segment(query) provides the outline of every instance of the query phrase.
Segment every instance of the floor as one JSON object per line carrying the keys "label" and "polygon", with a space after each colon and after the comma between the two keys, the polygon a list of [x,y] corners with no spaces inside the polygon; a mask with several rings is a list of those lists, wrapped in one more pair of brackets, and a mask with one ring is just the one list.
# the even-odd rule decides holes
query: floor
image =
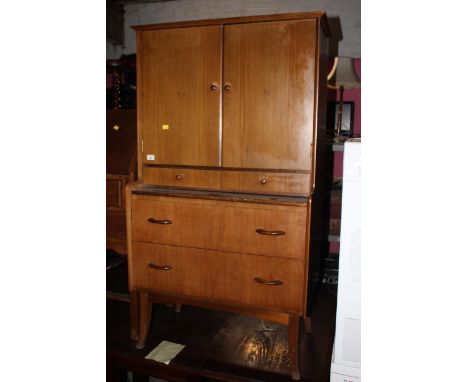
{"label": "floor", "polygon": [[[172,307],[164,305],[154,305],[152,325],[148,338],[147,345],[143,350],[136,350],[135,343],[129,339],[129,307],[127,302],[107,299],[107,357],[120,362],[120,367],[167,380],[234,381],[290,381],[289,368],[289,357],[287,343],[287,326],[256,319],[248,316],[187,306],[183,306],[181,313],[176,313]],[[333,343],[336,305],[336,296],[323,291],[318,293],[314,306],[313,321],[313,332],[306,335],[302,326],[300,341],[300,360],[302,380],[310,382],[325,382],[329,380],[331,355]],[[186,345],[185,349],[167,366],[143,358],[147,354],[163,340],[174,342]],[[126,280],[126,265],[115,267],[108,275],[108,287],[118,292],[125,292]],[[194,375],[200,379],[183,378],[178,375]]]}

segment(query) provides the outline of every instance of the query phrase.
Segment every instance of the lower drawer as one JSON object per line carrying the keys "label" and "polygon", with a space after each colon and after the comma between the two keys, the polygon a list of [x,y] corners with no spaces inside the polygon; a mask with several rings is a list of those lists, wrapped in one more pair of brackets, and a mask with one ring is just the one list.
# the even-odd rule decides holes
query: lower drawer
{"label": "lower drawer", "polygon": [[213,302],[228,303],[238,303],[255,307],[270,308],[301,313],[303,309],[304,277],[304,263],[301,261],[243,254],[137,242],[133,242],[131,263],[133,287],[194,297]]}

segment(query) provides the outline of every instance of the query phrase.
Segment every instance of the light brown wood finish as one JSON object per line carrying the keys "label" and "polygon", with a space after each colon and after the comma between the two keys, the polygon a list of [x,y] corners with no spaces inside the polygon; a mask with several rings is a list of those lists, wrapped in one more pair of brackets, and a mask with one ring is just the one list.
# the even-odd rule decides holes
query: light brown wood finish
{"label": "light brown wood finish", "polygon": [[268,21],[296,20],[305,19],[319,19],[324,34],[327,38],[331,36],[331,32],[326,13],[323,11],[317,11],[313,12],[301,12],[280,14],[260,15],[238,17],[211,19],[199,20],[153,24],[131,26],[131,28],[137,31],[146,31],[162,29],[183,28],[201,26],[219,25],[223,24],[225,25],[245,23],[252,23]]}
{"label": "light brown wood finish", "polygon": [[212,170],[203,170],[180,168],[169,168],[143,167],[143,181],[148,184],[177,187],[184,187],[206,189],[213,189],[218,190],[220,189],[221,177],[220,171]]}
{"label": "light brown wood finish", "polygon": [[230,169],[220,168],[217,170],[212,167],[200,168],[172,167],[167,168],[161,167],[143,166],[143,183],[148,184],[173,187],[242,192],[254,192],[262,194],[296,195],[301,196],[308,196],[310,193],[310,174],[304,173],[285,172],[249,171],[242,170],[236,171]]}
{"label": "light brown wood finish", "polygon": [[[196,21],[137,27],[138,107],[139,142],[144,141],[143,153],[139,147],[139,179],[148,184],[135,185],[129,195],[132,210],[127,216],[129,243],[129,289],[137,294],[141,293],[139,346],[144,343],[149,323],[148,302],[181,303],[244,313],[288,324],[292,377],[299,380],[298,347],[299,318],[306,317],[311,280],[307,277],[323,249],[320,245],[320,207],[323,203],[322,159],[325,145],[323,130],[325,97],[326,55],[323,46],[330,31],[324,12],[307,13]],[[146,154],[155,154],[155,161],[146,160]],[[216,73],[216,79],[205,81],[212,73]],[[184,131],[172,129],[184,125]],[[170,125],[163,131],[162,124]]]}
{"label": "light brown wood finish", "polygon": [[248,24],[228,25],[224,27],[224,84],[230,84],[231,89],[223,92],[223,166],[232,167],[267,168],[311,170],[311,150],[313,126],[314,91],[316,24],[316,20],[300,20],[298,21],[280,21]]}
{"label": "light brown wood finish", "polygon": [[[303,278],[304,269],[303,262],[294,260],[268,258],[268,257],[191,248],[184,247],[133,242],[133,252],[135,256],[135,288],[165,292],[171,292],[182,295],[223,302],[241,303],[255,307],[282,309],[286,311],[302,312],[303,308],[303,300],[301,284],[295,281]],[[283,285],[265,285],[254,280],[259,277],[266,282],[280,280]]]}
{"label": "light brown wood finish", "polygon": [[[294,258],[302,260],[305,256],[304,250],[306,235],[306,227],[307,209],[303,207],[294,207],[245,203],[224,202],[193,199],[154,197],[140,198],[133,200],[132,238],[139,241],[227,251],[254,254],[277,257]],[[283,235],[271,235],[267,233],[281,231]],[[261,234],[256,230],[264,230]],[[153,218],[156,222],[149,222]]]}
{"label": "light brown wood finish", "polygon": [[[139,324],[141,312],[140,312],[138,291],[135,290],[133,279],[134,279],[134,258],[132,250],[132,193],[134,189],[140,186],[139,182],[128,183],[125,190],[126,216],[127,257],[128,273],[128,287],[130,298],[130,331],[131,339],[135,340],[139,338]],[[143,341],[146,341],[146,337]]]}
{"label": "light brown wood finish", "polygon": [[235,191],[254,192],[264,194],[270,193],[288,195],[299,195],[306,196],[310,194],[310,174],[285,173],[263,172],[229,171],[223,171],[221,178],[221,189],[225,191]]}
{"label": "light brown wood finish", "polygon": [[[221,59],[221,26],[209,26],[189,28],[150,31],[140,34],[138,48],[140,77],[138,77],[139,95],[139,120],[143,143],[142,163],[197,165],[219,165],[220,103]],[[154,155],[156,160],[147,160],[147,155]],[[218,87],[212,91],[211,86]]]}

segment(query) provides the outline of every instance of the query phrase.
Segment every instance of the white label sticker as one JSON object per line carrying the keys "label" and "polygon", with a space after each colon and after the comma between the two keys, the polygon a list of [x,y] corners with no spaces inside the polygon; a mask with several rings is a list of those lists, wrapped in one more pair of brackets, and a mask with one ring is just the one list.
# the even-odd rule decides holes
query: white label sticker
{"label": "white label sticker", "polygon": [[148,154],[146,157],[147,160],[155,160],[155,155],[153,154]]}

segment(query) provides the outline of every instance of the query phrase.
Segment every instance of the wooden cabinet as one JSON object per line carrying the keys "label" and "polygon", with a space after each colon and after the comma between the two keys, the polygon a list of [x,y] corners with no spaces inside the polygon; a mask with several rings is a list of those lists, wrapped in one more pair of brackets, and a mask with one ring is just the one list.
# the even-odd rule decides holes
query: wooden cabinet
{"label": "wooden cabinet", "polygon": [[328,29],[325,13],[317,12],[139,26],[134,28],[137,32],[138,108],[138,182],[127,187],[127,228],[129,259],[129,286],[132,297],[132,335],[140,348],[144,346],[150,321],[150,302],[190,304],[250,314],[289,325],[290,355],[293,378],[299,379],[298,344],[299,317],[304,317],[309,329],[310,291],[309,269],[320,248],[320,189],[324,187],[320,174],[322,155],[327,149],[323,112],[327,55],[326,45]]}
{"label": "wooden cabinet", "polygon": [[129,182],[133,182],[136,178],[136,140],[137,136],[136,127],[136,110],[107,110],[106,123],[106,247],[115,251],[120,254],[127,254],[125,211],[125,187]]}

